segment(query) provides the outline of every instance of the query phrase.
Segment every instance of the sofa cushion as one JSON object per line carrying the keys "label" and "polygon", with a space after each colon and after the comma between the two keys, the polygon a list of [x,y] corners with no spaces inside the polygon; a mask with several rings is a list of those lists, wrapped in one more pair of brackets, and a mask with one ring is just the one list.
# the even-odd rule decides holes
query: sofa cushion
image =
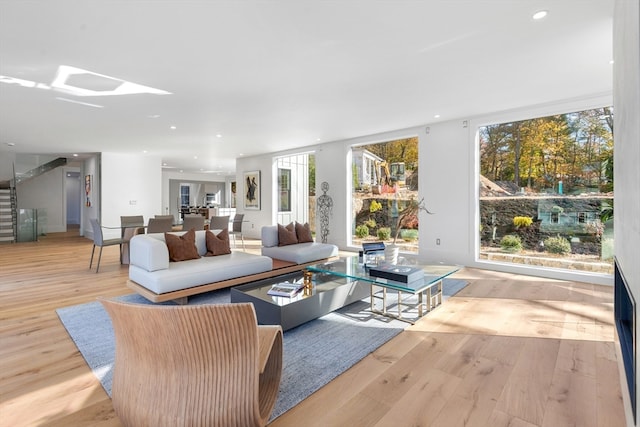
{"label": "sofa cushion", "polygon": [[299,243],[296,234],[295,225],[293,222],[285,226],[278,224],[278,246],[285,246]]}
{"label": "sofa cushion", "polygon": [[314,243],[301,243],[293,245],[274,247],[262,247],[261,250],[262,255],[268,256],[268,257],[300,264],[332,257],[338,255],[338,249],[336,245],[313,242]]}
{"label": "sofa cushion", "polygon": [[216,256],[223,255],[231,253],[229,238],[228,229],[225,228],[219,233],[217,235],[207,229],[205,236],[207,251],[206,256]]}
{"label": "sofa cushion", "polygon": [[309,223],[301,224],[296,222],[295,227],[298,243],[304,243],[313,242],[313,239]]}
{"label": "sofa cushion", "polygon": [[129,279],[135,282],[155,293],[160,294],[207,284],[268,271],[272,269],[272,258],[238,251],[230,254],[171,263],[167,268],[150,272],[132,263],[129,267]]}
{"label": "sofa cushion", "polygon": [[195,242],[195,230],[192,229],[180,236],[169,233],[165,233],[165,241],[167,245],[169,254],[169,260],[175,262],[191,260],[200,258]]}

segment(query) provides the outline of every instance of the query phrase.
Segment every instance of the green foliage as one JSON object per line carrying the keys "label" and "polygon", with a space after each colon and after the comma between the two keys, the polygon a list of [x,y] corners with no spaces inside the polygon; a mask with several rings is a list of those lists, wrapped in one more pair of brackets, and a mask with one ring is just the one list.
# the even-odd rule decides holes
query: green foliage
{"label": "green foliage", "polygon": [[315,155],[311,154],[308,157],[309,171],[308,169],[309,195],[313,196],[316,192],[316,172]]}
{"label": "green foliage", "polygon": [[404,162],[408,170],[412,170],[417,167],[418,157],[418,137],[412,137],[403,139],[374,144],[366,145],[366,149],[384,159],[389,163],[396,162]]}
{"label": "green foliage", "polygon": [[355,233],[358,238],[364,238],[368,236],[369,234],[369,229],[366,225],[362,224],[362,225],[357,226],[355,230]]}
{"label": "green foliage", "polygon": [[400,236],[404,241],[411,242],[418,240],[418,234],[419,234],[418,230],[412,229],[402,229],[400,233]]}
{"label": "green foliage", "polygon": [[559,236],[555,237],[550,237],[544,240],[544,246],[546,251],[550,253],[559,254],[563,255],[571,252],[571,247],[570,243],[566,238]]}
{"label": "green foliage", "polygon": [[500,240],[500,245],[503,250],[507,252],[519,252],[522,248],[522,242],[519,236],[513,235],[506,235]]}
{"label": "green foliage", "polygon": [[526,187],[532,192],[540,192],[557,191],[559,179],[563,181],[565,193],[569,193],[573,188],[596,186],[605,182],[604,192],[613,187],[613,110],[609,107],[588,110],[479,127],[480,161],[480,174],[493,181],[508,181],[519,187]]}
{"label": "green foliage", "polygon": [[519,228],[524,227],[528,227],[532,225],[533,221],[531,217],[521,216],[517,216],[513,218],[513,223],[515,227]]}
{"label": "green foliage", "polygon": [[560,207],[561,206],[554,205],[551,209],[551,211],[552,213],[561,214],[564,212],[564,208]]}
{"label": "green foliage", "polygon": [[365,221],[364,224],[365,225],[370,229],[371,229],[375,228],[377,224],[375,220],[376,219],[369,219]]}
{"label": "green foliage", "polygon": [[388,227],[382,227],[377,230],[377,235],[378,239],[383,240],[389,240],[391,236],[391,229]]}
{"label": "green foliage", "polygon": [[382,204],[379,202],[375,200],[372,200],[369,208],[370,213],[374,213],[382,209]]}
{"label": "green foliage", "polygon": [[609,221],[607,220],[613,219],[614,211],[613,200],[610,201],[612,202],[604,201],[602,202],[600,210],[600,219],[603,223]]}

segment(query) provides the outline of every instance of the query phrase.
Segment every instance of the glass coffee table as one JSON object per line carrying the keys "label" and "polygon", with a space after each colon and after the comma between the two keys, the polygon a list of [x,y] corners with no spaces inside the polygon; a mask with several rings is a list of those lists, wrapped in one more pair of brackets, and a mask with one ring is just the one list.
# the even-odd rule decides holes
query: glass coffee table
{"label": "glass coffee table", "polygon": [[[371,311],[375,313],[405,321],[411,323],[415,322],[404,316],[402,310],[402,294],[418,295],[418,318],[422,317],[431,310],[442,303],[442,287],[443,279],[458,271],[461,267],[452,265],[411,265],[411,267],[417,267],[424,270],[424,278],[408,283],[399,282],[378,277],[374,277],[369,274],[369,268],[360,263],[357,256],[349,256],[309,266],[307,270],[315,274],[330,275],[347,279],[355,280],[369,284]],[[397,300],[397,313],[392,313],[387,310],[388,305],[387,294],[389,290],[396,291],[398,295]],[[382,300],[382,309],[376,309],[375,300]]]}

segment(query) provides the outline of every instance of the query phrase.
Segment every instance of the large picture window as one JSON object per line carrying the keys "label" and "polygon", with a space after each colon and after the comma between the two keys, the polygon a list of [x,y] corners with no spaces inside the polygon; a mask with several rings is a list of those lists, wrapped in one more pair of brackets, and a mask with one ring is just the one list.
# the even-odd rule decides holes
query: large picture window
{"label": "large picture window", "polygon": [[480,195],[479,199],[480,221],[480,259],[503,262],[613,274],[613,113],[611,107],[506,123],[484,126],[479,129],[480,159]]}
{"label": "large picture window", "polygon": [[352,201],[353,223],[352,245],[359,246],[364,242],[377,241],[398,245],[403,252],[418,253],[418,233],[419,227],[418,212],[409,212],[408,206],[421,200],[418,191],[418,137],[413,137],[392,141],[352,147],[352,180],[353,194]]}

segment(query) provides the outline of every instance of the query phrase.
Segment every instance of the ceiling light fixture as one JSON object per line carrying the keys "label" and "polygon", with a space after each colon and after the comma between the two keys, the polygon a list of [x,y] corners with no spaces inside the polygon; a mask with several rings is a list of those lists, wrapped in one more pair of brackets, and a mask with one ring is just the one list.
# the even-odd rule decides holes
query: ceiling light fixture
{"label": "ceiling light fixture", "polygon": [[546,17],[548,13],[549,12],[545,10],[541,10],[533,14],[532,18],[535,20],[540,20]]}
{"label": "ceiling light fixture", "polygon": [[78,157],[78,155],[79,154],[75,153],[74,152],[73,157]]}
{"label": "ceiling light fixture", "polygon": [[217,134],[216,137],[218,138],[222,138],[222,135],[221,134]]}
{"label": "ceiling light fixture", "polygon": [[10,142],[5,144],[8,146],[11,147],[15,146],[15,143]]}
{"label": "ceiling light fixture", "polygon": [[171,131],[172,130],[176,130],[178,128],[175,126],[170,126]]}
{"label": "ceiling light fixture", "polygon": [[439,114],[435,114],[434,117],[434,118],[438,119],[436,118],[440,118],[440,115]]}
{"label": "ceiling light fixture", "polygon": [[96,108],[103,108],[103,106],[101,105],[84,102],[69,99],[61,97],[56,97],[56,99],[62,101],[75,104],[91,107]]}
{"label": "ceiling light fixture", "polygon": [[171,93],[169,92],[138,84],[71,66],[60,65],[51,86],[53,89],[73,95],[78,96],[111,96],[135,94],[145,94],[166,95]]}

